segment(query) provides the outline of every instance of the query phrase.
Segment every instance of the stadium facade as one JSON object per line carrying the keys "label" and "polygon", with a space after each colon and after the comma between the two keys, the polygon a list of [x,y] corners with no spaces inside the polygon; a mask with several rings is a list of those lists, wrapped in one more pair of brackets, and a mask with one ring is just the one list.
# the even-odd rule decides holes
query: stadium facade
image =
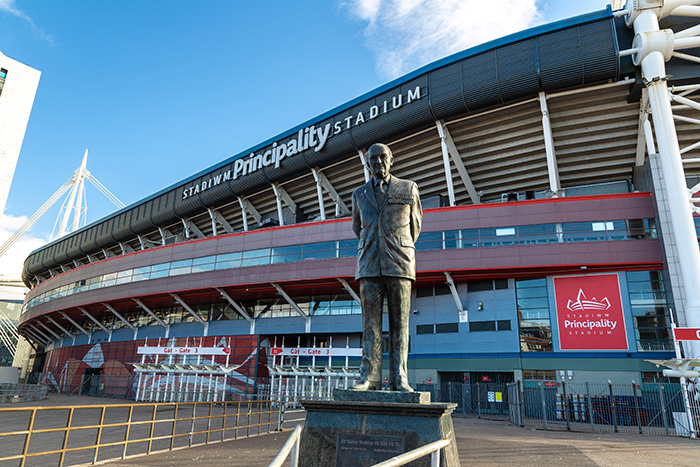
{"label": "stadium facade", "polygon": [[[428,65],[270,139],[31,253],[24,264],[23,279],[29,288],[18,329],[36,346],[35,369],[57,388],[80,384],[85,375],[128,376],[136,371],[167,374],[172,389],[187,375],[210,374],[209,384],[252,393],[267,378],[274,347],[359,348],[362,323],[354,275],[358,243],[349,218],[352,192],[369,178],[364,155],[372,142],[388,142],[396,156],[392,174],[418,182],[425,214],[422,233],[416,245],[417,271],[410,324],[409,376],[410,382],[499,381],[566,378],[576,381],[625,381],[657,378],[659,370],[644,360],[672,357],[671,316],[681,325],[693,322],[688,281],[678,271],[687,254],[677,243],[659,154],[654,150],[647,83],[633,55],[619,52],[632,48],[635,33],[610,8],[528,30],[475,47]],[[695,186],[700,174],[698,135],[690,106],[675,109],[677,138],[682,148],[687,186]],[[672,57],[666,64],[668,86],[683,86],[685,99],[697,103],[692,86],[700,83],[698,63]],[[697,19],[674,15],[663,18],[661,27],[680,31],[697,24]]]}

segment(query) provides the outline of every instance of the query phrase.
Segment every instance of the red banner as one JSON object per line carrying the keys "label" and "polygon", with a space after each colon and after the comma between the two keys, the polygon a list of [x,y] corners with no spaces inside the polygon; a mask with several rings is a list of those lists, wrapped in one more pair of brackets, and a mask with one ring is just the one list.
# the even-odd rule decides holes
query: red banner
{"label": "red banner", "polygon": [[561,350],[628,350],[625,325],[618,279],[617,274],[605,274],[601,275],[571,276],[554,278],[554,283],[559,336]]}
{"label": "red banner", "polygon": [[700,341],[700,328],[675,328],[674,330],[675,340],[682,341]]}

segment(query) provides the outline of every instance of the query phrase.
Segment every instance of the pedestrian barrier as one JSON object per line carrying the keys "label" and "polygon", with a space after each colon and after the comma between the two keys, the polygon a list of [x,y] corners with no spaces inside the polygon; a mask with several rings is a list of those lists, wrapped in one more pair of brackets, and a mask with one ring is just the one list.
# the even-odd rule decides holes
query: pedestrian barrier
{"label": "pedestrian barrier", "polygon": [[688,406],[684,401],[681,384],[663,383],[637,383],[633,381],[627,384],[599,383],[575,383],[562,381],[520,381],[508,384],[510,422],[516,425],[539,429],[597,432],[621,432],[678,436],[694,436],[700,428],[700,390],[694,386],[689,387]]}
{"label": "pedestrian barrier", "polygon": [[10,465],[7,461],[16,461],[16,465],[23,467],[28,459],[42,457],[41,465],[71,465],[125,457],[221,441],[276,431],[281,429],[282,418],[280,412],[281,404],[271,400],[241,401],[128,404],[13,408],[0,408],[0,417],[3,421],[0,431],[0,465]]}
{"label": "pedestrian barrier", "polygon": [[7,383],[0,383],[0,403],[17,402],[37,401],[45,399],[47,396],[48,389],[47,385],[35,384]]}

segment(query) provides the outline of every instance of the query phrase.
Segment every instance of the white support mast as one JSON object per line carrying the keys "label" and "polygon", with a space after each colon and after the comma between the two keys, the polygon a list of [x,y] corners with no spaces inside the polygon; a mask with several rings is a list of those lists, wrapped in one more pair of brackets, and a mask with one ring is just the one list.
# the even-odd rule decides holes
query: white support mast
{"label": "white support mast", "polygon": [[[84,214],[87,207],[83,204],[85,179],[89,181],[118,208],[124,208],[124,204],[90,173],[86,167],[88,150],[86,149],[82,162],[69,179],[0,247],[0,257],[55,204],[64,194],[70,190],[68,197],[62,211],[59,215],[59,225],[58,238],[69,232],[76,230],[86,223]],[[73,214],[72,229],[68,229],[70,217]]]}
{"label": "white support mast", "polygon": [[[684,308],[685,326],[700,327],[700,253],[692,215],[692,204],[688,191],[671,104],[672,97],[667,86],[668,77],[664,63],[674,57],[696,61],[700,58],[677,52],[677,50],[700,47],[700,28],[696,26],[676,34],[670,29],[659,30],[659,20],[672,15],[690,16],[700,18],[700,0],[628,0],[626,7],[615,14],[626,17],[627,26],[634,29],[635,37],[632,49],[620,52],[620,56],[631,55],[635,66],[641,66],[643,82],[647,88],[662,174],[661,187],[666,193],[672,229],[672,239],[666,240],[674,242],[678,251],[678,261],[681,275],[680,279],[685,295]],[[700,344],[685,346],[690,358],[700,356]]]}

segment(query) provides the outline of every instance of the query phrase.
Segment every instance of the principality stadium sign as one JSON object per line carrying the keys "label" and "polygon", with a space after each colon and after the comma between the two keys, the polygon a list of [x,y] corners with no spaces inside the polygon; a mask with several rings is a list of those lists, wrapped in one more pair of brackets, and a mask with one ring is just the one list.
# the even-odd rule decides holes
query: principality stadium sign
{"label": "principality stadium sign", "polygon": [[554,278],[554,282],[559,338],[561,350],[628,350],[628,345],[618,278],[617,274],[560,277]]}
{"label": "principality stadium sign", "polygon": [[330,138],[404,106],[421,99],[422,95],[420,86],[416,86],[413,90],[409,90],[404,93],[399,93],[373,105],[366,111],[361,111],[357,113],[321,126],[312,125],[299,130],[297,134],[277,142],[257,152],[253,152],[247,156],[235,160],[233,168],[211,175],[205,180],[184,188],[182,194],[182,200],[219,185],[253,173],[264,167],[270,167],[279,168],[283,160],[312,149],[317,153],[323,149]]}

